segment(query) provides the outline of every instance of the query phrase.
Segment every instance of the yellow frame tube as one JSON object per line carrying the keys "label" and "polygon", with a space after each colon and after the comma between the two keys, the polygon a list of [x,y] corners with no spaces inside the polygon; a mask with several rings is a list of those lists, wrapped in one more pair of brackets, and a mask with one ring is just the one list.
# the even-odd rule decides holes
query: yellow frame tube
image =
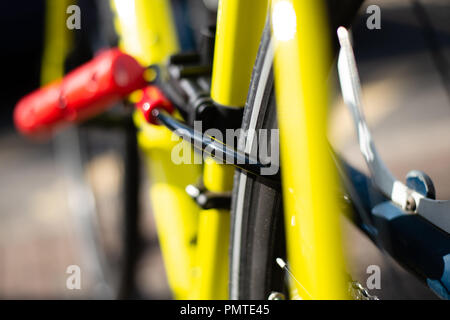
{"label": "yellow frame tube", "polygon": [[[229,244],[230,222],[230,212],[226,210],[209,209],[211,210],[201,210],[199,217],[199,225],[195,268],[190,299],[211,300],[221,300],[228,299],[228,286],[229,264],[228,254]],[[227,165],[222,165],[209,158],[205,160],[203,178],[204,185],[207,190],[217,193],[231,192],[233,185],[234,167]]]}
{"label": "yellow frame tube", "polygon": [[219,5],[215,49],[211,94],[212,99],[217,103],[224,106],[233,107],[244,107],[250,83],[251,76],[267,14],[268,0],[220,0]]}
{"label": "yellow frame tube", "polygon": [[174,149],[178,144],[184,144],[183,149],[194,152],[188,143],[177,139],[172,139],[173,135],[167,128],[147,124],[141,113],[135,113],[135,122],[140,129],[138,135],[138,141],[140,148],[144,153],[146,165],[148,169],[150,184],[150,198],[166,272],[169,284],[176,299],[188,299],[191,291],[191,277],[194,271],[194,265],[196,249],[196,242],[198,227],[198,217],[199,209],[195,202],[184,192],[187,185],[197,183],[201,175],[201,166],[193,164],[176,164],[172,161],[171,156]]}
{"label": "yellow frame tube", "polygon": [[285,209],[285,218],[288,261],[296,280],[293,281],[296,291],[294,295],[304,299],[348,299],[346,284],[344,277],[344,261],[341,242],[339,208],[335,196],[337,188],[337,179],[326,141],[328,92],[326,80],[330,58],[324,14],[321,2],[316,0],[273,0],[271,11],[273,31],[275,42],[275,59],[274,70],[280,134],[282,162],[282,178]]}
{"label": "yellow frame tube", "polygon": [[72,44],[72,34],[66,26],[66,21],[67,17],[66,8],[75,2],[72,0],[62,0],[58,1],[50,0],[45,1],[45,40],[42,62],[41,81],[41,85],[45,85],[52,81],[62,78],[64,75],[65,71],[64,67],[66,58]]}
{"label": "yellow frame tube", "polygon": [[[221,0],[219,4],[211,94],[213,100],[218,104],[228,107],[243,107],[247,97],[251,75],[255,61],[267,13],[268,2],[259,0]],[[196,255],[196,265],[192,287],[192,299],[228,299],[228,293],[229,264],[228,253],[230,226],[230,213],[226,210],[201,210],[199,217],[198,244]],[[208,191],[220,193],[232,191],[234,168],[226,165],[217,164],[213,159],[207,159],[204,164],[203,181]]]}
{"label": "yellow frame tube", "polygon": [[112,7],[116,13],[115,26],[117,31],[121,35],[119,45],[124,51],[132,55],[137,59],[145,66],[153,64],[159,64],[165,61],[169,55],[173,54],[179,51],[179,46],[169,0],[110,0]]}
{"label": "yellow frame tube", "polygon": [[[166,272],[169,284],[176,299],[187,299],[191,288],[191,277],[193,270],[196,246],[195,241],[197,236],[199,208],[185,192],[185,187],[189,184],[196,184],[201,175],[201,165],[176,165],[171,158],[173,149],[182,141],[173,138],[172,133],[164,127],[151,125],[147,123],[140,112],[135,112],[134,117],[135,123],[139,130],[138,135],[138,143],[145,157],[145,161],[149,172],[150,186],[150,197]],[[176,53],[179,49],[169,0],[111,0],[112,6],[116,13],[115,25],[120,36],[120,45],[121,49],[137,58],[143,65],[162,64],[172,54]],[[186,150],[191,150],[191,146],[186,146]]]}

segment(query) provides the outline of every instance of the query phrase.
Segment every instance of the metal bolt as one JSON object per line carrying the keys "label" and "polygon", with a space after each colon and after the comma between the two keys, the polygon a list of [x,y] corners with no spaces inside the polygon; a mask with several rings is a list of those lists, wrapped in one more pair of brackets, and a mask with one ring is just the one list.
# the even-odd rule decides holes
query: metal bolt
{"label": "metal bolt", "polygon": [[268,298],[268,300],[286,300],[286,298],[284,294],[279,292],[271,292],[271,293]]}
{"label": "metal bolt", "polygon": [[416,203],[415,199],[411,196],[409,196],[406,203],[406,207],[405,209],[409,212],[415,212],[417,206]]}

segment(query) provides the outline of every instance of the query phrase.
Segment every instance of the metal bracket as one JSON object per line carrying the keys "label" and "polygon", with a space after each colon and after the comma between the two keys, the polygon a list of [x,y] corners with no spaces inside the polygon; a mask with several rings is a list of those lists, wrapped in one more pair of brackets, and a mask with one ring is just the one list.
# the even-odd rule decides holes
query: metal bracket
{"label": "metal bracket", "polygon": [[219,193],[210,192],[203,187],[198,187],[194,185],[188,185],[185,190],[188,195],[203,209],[207,210],[212,209],[217,209],[230,210],[231,206],[231,192]]}
{"label": "metal bracket", "polygon": [[243,108],[232,108],[216,104],[210,97],[210,93],[212,66],[206,63],[199,53],[182,53],[171,56],[164,70],[164,79],[160,79],[159,84],[162,90],[171,100],[189,125],[193,126],[195,121],[202,121],[202,127],[205,131],[211,128],[217,129],[225,133],[226,129],[237,129],[241,127],[243,112]]}

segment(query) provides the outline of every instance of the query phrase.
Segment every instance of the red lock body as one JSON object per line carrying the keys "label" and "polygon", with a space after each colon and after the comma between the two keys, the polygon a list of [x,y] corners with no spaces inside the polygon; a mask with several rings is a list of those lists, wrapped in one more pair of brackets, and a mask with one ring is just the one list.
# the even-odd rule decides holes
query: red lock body
{"label": "red lock body", "polygon": [[71,72],[61,80],[50,84],[28,95],[17,103],[14,113],[14,120],[17,129],[25,135],[40,136],[51,134],[55,129],[68,123],[75,123],[97,115],[132,92],[146,86],[144,75],[145,69],[132,57],[116,49],[111,49],[100,54],[92,60]]}

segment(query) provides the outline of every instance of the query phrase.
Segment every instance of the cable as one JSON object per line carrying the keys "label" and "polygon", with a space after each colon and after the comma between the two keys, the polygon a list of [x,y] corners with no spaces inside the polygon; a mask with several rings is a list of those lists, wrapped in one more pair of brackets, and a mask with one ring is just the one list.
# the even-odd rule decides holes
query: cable
{"label": "cable", "polygon": [[205,153],[213,158],[221,160],[226,164],[230,164],[251,174],[273,181],[280,181],[280,170],[276,170],[277,174],[270,176],[261,176],[261,170],[265,168],[270,168],[273,164],[262,164],[255,159],[241,152],[236,150],[213,138],[196,131],[192,128],[174,118],[169,114],[163,110],[155,109],[154,114],[155,118],[163,125],[191,144],[197,150]]}

